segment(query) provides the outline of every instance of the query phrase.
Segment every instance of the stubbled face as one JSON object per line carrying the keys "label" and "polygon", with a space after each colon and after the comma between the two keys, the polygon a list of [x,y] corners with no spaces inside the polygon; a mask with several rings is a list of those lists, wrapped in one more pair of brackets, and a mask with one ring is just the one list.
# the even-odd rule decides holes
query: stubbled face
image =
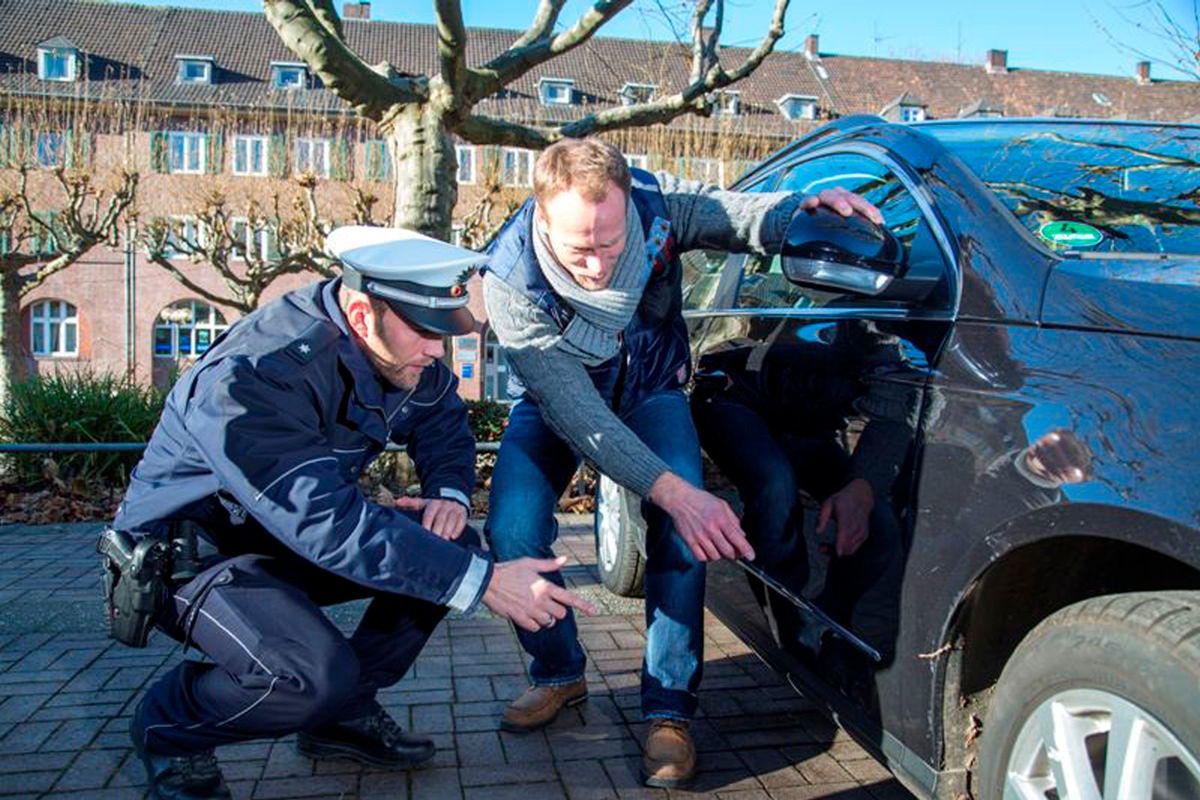
{"label": "stubbled face", "polygon": [[[358,333],[359,343],[378,373],[395,387],[409,391],[417,386],[423,370],[445,355],[443,335],[413,327],[387,305],[380,304],[381,312],[377,312],[364,300],[366,311],[351,309],[351,327]],[[356,312],[362,316],[356,320]]]}
{"label": "stubbled face", "polygon": [[586,200],[574,189],[561,192],[545,203],[538,206],[538,218],[546,229],[551,250],[560,263],[580,286],[587,290],[604,289],[610,281],[625,243],[626,196],[616,184],[610,184],[605,196],[599,203]]}

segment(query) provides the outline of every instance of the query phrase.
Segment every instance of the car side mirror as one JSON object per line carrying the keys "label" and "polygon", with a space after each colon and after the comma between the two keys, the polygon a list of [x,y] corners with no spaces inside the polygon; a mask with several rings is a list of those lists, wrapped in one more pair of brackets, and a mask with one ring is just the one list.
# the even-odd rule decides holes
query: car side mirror
{"label": "car side mirror", "polygon": [[895,279],[903,276],[907,268],[904,250],[895,236],[886,228],[858,214],[847,217],[823,206],[810,211],[799,211],[790,222],[781,250],[782,271],[788,280],[798,285],[831,291],[844,292],[873,296],[883,293]]}

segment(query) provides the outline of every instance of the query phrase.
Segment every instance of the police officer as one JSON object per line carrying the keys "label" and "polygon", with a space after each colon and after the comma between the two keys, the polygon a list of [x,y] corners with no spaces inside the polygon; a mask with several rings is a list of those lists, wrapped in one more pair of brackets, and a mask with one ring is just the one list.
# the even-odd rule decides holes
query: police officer
{"label": "police officer", "polygon": [[[408,768],[433,757],[433,741],[402,731],[376,700],[376,692],[399,681],[449,608],[469,613],[480,602],[528,631],[552,626],[571,606],[592,614],[592,606],[538,575],[561,568],[562,558],[494,564],[466,523],[474,480],[474,445],[454,376],[442,362],[444,336],[470,332],[475,325],[459,278],[483,256],[408,231],[347,226],[331,232],[326,247],[343,264],[344,276],[294,291],[233,325],[175,385],[114,523],[127,532],[158,533],[179,520],[194,522],[220,554],[193,578],[174,587],[159,627],[210,658],[206,663],[183,662],[150,688],[131,719],[131,734],[155,798],[229,798],[213,749],[220,745],[299,732],[298,751],[313,758],[340,756],[387,768]],[[389,507],[368,502],[356,480],[390,441],[405,445],[420,477],[423,496]],[[372,598],[355,632],[346,639],[319,608],[357,598]]]}

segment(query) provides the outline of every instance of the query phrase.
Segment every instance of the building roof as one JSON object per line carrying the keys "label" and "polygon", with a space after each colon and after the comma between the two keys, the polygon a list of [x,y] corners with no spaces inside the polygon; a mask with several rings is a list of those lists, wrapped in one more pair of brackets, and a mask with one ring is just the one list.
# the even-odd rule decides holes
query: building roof
{"label": "building roof", "polygon": [[[263,14],[89,2],[85,0],[0,0],[0,91],[21,94],[140,98],[162,104],[351,113],[348,106],[323,88],[290,91],[272,88],[270,63],[295,61]],[[991,74],[980,65],[858,57],[824,53],[810,60],[801,52],[776,52],[749,78],[732,87],[739,91],[741,124],[752,125],[755,132],[789,138],[821,122],[784,120],[775,101],[786,94],[817,97],[820,119],[859,113],[877,114],[901,97],[920,98],[929,119],[952,118],[976,104],[1002,109],[1007,116],[1031,116],[1067,109],[1076,117],[1180,120],[1200,114],[1200,82],[1154,81],[1141,86],[1132,73],[1128,78],[1014,68]],[[690,70],[689,50],[680,44],[599,37],[533,70],[478,106],[477,113],[529,121],[557,122],[580,117],[595,106],[620,106],[622,87],[629,83],[655,84],[661,97],[685,85]],[[387,61],[402,72],[432,75],[438,70],[435,26],[348,18],[342,21],[348,45],[368,63]],[[65,36],[82,53],[81,80],[72,83],[40,81],[37,76],[36,46]],[[524,31],[470,28],[468,32],[467,63],[479,64],[507,48]],[[177,56],[193,53],[212,54],[216,64],[212,85],[177,84]],[[574,104],[547,106],[538,101],[538,83],[543,77],[574,80]],[[740,64],[749,51],[726,47],[721,60],[730,67]],[[700,126],[725,124],[716,116]]]}

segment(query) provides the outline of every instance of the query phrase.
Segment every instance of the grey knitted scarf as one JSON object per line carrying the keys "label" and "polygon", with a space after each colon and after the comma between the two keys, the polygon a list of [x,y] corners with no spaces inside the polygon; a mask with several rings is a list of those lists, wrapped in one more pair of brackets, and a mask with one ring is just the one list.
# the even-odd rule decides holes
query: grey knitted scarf
{"label": "grey knitted scarf", "polygon": [[534,248],[539,264],[551,287],[576,313],[563,332],[559,345],[563,351],[591,364],[599,363],[616,355],[620,346],[619,335],[628,324],[640,301],[650,271],[636,209],[630,200],[626,212],[626,245],[617,262],[610,284],[602,290],[588,290],[578,285],[553,254],[547,241],[545,231],[535,223]]}

